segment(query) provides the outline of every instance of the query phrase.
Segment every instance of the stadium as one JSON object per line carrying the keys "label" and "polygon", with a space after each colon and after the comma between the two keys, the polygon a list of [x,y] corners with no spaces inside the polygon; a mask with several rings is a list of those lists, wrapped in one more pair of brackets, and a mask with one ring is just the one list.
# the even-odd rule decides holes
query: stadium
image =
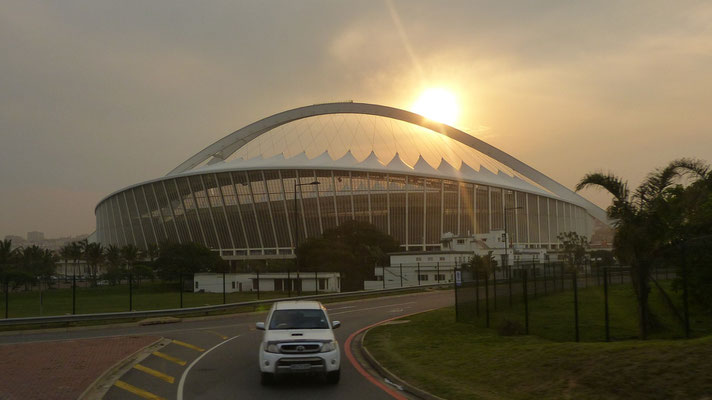
{"label": "stadium", "polygon": [[439,249],[444,233],[465,236],[503,230],[505,222],[512,242],[527,248],[557,249],[559,232],[573,231],[591,238],[594,220],[608,221],[603,210],[540,172],[500,150],[464,132],[405,110],[373,104],[345,102],[312,105],[281,112],[248,125],[220,139],[184,162],[162,177],[133,185],[110,194],[96,206],[96,240],[105,245],[134,245],[141,248],[164,242],[197,242],[217,251],[227,260],[291,258],[298,240],[315,236],[348,220],[368,221],[399,240],[403,251],[423,251]]}

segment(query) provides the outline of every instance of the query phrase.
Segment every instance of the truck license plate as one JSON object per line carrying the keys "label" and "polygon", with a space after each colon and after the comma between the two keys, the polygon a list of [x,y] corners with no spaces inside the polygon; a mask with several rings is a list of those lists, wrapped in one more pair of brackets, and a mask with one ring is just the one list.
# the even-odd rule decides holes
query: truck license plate
{"label": "truck license plate", "polygon": [[290,366],[291,370],[300,371],[310,370],[311,366],[310,364],[293,364]]}

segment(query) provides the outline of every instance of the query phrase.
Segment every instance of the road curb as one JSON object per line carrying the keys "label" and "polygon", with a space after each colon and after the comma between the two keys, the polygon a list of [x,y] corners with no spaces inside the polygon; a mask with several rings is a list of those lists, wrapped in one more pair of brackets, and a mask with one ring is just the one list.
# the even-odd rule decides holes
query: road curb
{"label": "road curb", "polygon": [[401,386],[403,391],[416,397],[417,398],[425,400],[446,400],[419,388],[402,379],[390,371],[375,359],[363,344],[363,341],[367,334],[373,327],[356,336],[356,344],[363,358],[369,363],[372,368],[385,378],[399,386]]}
{"label": "road curb", "polygon": [[171,340],[164,338],[159,338],[154,342],[138,350],[132,354],[119,361],[100,375],[95,381],[86,388],[78,398],[78,400],[87,400],[102,399],[116,380],[130,369],[137,363],[148,357],[151,353],[169,344]]}

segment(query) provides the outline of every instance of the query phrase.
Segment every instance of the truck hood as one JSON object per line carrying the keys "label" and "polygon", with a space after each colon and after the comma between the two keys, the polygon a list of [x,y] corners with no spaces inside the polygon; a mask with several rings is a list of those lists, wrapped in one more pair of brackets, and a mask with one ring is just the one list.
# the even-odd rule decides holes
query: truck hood
{"label": "truck hood", "polygon": [[298,330],[266,330],[263,341],[270,342],[304,341],[327,341],[334,340],[334,336],[332,330],[328,329],[302,329]]}

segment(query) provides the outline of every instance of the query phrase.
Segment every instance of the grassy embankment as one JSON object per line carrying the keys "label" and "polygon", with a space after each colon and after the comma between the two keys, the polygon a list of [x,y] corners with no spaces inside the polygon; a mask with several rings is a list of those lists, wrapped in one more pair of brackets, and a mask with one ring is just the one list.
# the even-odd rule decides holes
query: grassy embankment
{"label": "grassy embankment", "polygon": [[[689,340],[630,340],[607,343],[592,341],[603,340],[603,311],[598,312],[600,287],[580,290],[581,338],[593,342],[573,343],[572,310],[573,306],[570,291],[530,300],[531,335],[501,336],[496,329],[503,320],[516,320],[524,314],[500,305],[500,312],[492,314],[492,329],[484,328],[482,321],[455,324],[455,310],[450,308],[408,317],[409,323],[376,327],[364,339],[367,349],[392,372],[419,387],[446,399],[645,399],[704,398],[712,395],[712,337],[708,336]],[[610,295],[612,330],[615,338],[636,336],[635,304],[629,285],[613,287]],[[678,337],[681,333],[680,323],[665,305],[659,295],[654,295],[650,302],[659,324],[652,337]],[[711,318],[696,316],[696,334],[709,334],[712,324]]]}
{"label": "grassy embankment", "polygon": [[[62,289],[51,289],[42,291],[41,300],[39,291],[11,292],[9,298],[9,318],[22,317],[72,314],[72,289]],[[77,287],[76,294],[76,314],[82,314],[129,311],[129,290],[128,285],[118,285],[116,286],[84,287]],[[133,310],[139,310],[180,308],[180,293],[176,285],[142,283],[140,287],[133,289]],[[203,293],[183,292],[183,307],[193,307],[207,305],[223,304],[223,293]],[[257,294],[252,292],[226,293],[226,302],[230,303],[257,300]],[[262,292],[259,298],[264,299],[286,297],[286,293],[276,292]],[[4,313],[4,297],[0,296],[0,312]]]}

